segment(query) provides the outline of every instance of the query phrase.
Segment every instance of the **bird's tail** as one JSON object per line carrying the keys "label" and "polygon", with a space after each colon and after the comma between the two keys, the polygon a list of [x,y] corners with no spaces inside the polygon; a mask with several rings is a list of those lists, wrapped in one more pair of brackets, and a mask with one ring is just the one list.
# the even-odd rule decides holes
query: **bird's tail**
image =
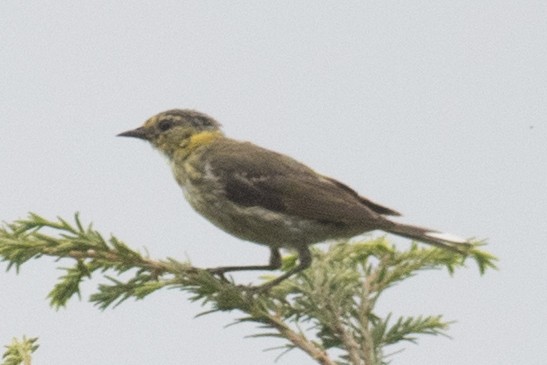
{"label": "bird's tail", "polygon": [[397,235],[402,236],[410,239],[426,243],[438,247],[465,254],[471,246],[470,242],[468,240],[455,236],[451,234],[416,226],[397,223],[391,221],[392,225],[384,230]]}

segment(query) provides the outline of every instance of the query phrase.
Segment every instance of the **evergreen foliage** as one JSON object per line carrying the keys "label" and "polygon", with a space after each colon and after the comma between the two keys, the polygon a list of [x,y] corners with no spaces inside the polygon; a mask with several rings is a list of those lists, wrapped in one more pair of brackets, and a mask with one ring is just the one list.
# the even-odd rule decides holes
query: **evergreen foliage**
{"label": "evergreen foliage", "polygon": [[[162,288],[177,288],[189,294],[190,300],[198,302],[207,310],[200,315],[221,311],[239,311],[245,314],[235,323],[250,322],[258,324],[259,331],[251,337],[271,336],[281,340],[280,350],[300,349],[321,365],[378,365],[387,363],[386,347],[405,341],[415,343],[420,335],[445,335],[450,323],[438,315],[406,317],[391,313],[383,317],[376,313],[376,303],[384,291],[422,271],[446,269],[450,273],[465,266],[469,259],[474,260],[481,274],[495,267],[496,258],[480,249],[481,243],[476,241],[466,257],[450,251],[413,244],[403,252],[382,238],[361,242],[332,244],[327,250],[313,249],[313,263],[310,268],[266,292],[261,292],[249,287],[236,285],[232,280],[213,275],[206,270],[169,258],[159,261],[132,249],[113,235],[106,238],[91,226],[84,226],[76,213],[74,224],[60,218],[54,222],[31,213],[27,218],[0,227],[0,258],[7,263],[7,269],[19,270],[28,260],[51,256],[69,263],[48,296],[52,308],[64,307],[73,296],[80,296],[80,284],[94,275],[101,275],[105,280],[88,299],[101,310],[119,305],[129,298],[142,299]],[[35,338],[24,339],[8,345],[2,365],[30,364],[30,355],[37,347]],[[296,264],[296,256],[290,255],[283,259],[283,270],[287,271]]]}

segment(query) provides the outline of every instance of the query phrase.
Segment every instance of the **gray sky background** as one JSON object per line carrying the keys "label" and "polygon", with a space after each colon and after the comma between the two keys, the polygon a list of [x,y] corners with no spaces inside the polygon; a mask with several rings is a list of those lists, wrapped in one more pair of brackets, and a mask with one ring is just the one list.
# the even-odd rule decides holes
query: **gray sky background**
{"label": "gray sky background", "polygon": [[[75,211],[107,235],[110,231],[132,246],[148,251],[152,257],[190,258],[198,266],[266,263],[269,250],[228,236],[194,213],[184,200],[163,158],[143,142],[115,137],[117,133],[139,126],[149,116],[170,108],[194,108],[218,118],[228,135],[292,155],[321,172],[343,181],[368,197],[404,213],[404,222],[421,224],[468,237],[489,238],[488,250],[500,257],[500,270],[481,277],[473,265],[450,278],[445,272],[425,273],[392,290],[381,301],[379,311],[406,315],[443,313],[446,319],[457,321],[448,332],[453,338],[421,337],[418,347],[408,343],[392,364],[545,364],[547,331],[547,223],[547,2],[525,1],[355,1],[351,2],[259,1],[236,5],[220,1],[94,2],[0,2],[0,111],[1,119],[0,220],[12,221],[33,211],[48,217],[71,217]],[[45,298],[64,264],[44,259],[25,265],[20,274],[0,272],[0,344],[6,345],[14,335],[40,336],[40,348],[35,357],[36,364],[271,364],[278,353],[261,350],[282,344],[274,339],[243,339],[255,331],[251,325],[225,328],[237,315],[212,315],[194,319],[202,308],[177,291],[164,291],[139,302],[129,301],[114,310],[101,312],[85,301],[71,301],[66,309],[53,311]],[[295,351],[280,359],[279,364],[313,364],[307,357]],[[236,278],[244,282],[256,277],[247,273]],[[97,282],[84,286],[84,299]],[[392,238],[403,247],[408,241]]]}

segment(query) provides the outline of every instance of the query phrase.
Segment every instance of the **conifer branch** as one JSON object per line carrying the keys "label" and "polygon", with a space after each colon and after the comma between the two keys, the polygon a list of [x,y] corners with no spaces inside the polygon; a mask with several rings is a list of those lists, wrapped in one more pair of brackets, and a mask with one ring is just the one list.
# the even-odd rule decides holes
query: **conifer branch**
{"label": "conifer branch", "polygon": [[28,338],[24,337],[20,340],[15,337],[9,345],[5,346],[6,350],[2,357],[2,361],[1,365],[31,365],[31,357],[32,353],[36,351],[39,346],[37,343],[37,338]]}
{"label": "conifer branch", "polygon": [[[47,256],[70,263],[48,295],[51,305],[55,308],[64,307],[73,296],[80,296],[80,284],[93,275],[101,275],[105,280],[88,299],[102,310],[116,306],[130,298],[142,299],[162,288],[177,288],[188,293],[190,300],[200,302],[207,310],[201,315],[213,312],[239,310],[246,315],[234,323],[251,322],[268,331],[255,334],[250,337],[270,336],[286,340],[284,350],[301,349],[318,363],[325,365],[377,365],[386,363],[384,351],[386,347],[404,341],[416,343],[419,335],[445,335],[450,323],[439,316],[397,317],[391,313],[383,319],[375,313],[376,304],[381,294],[398,283],[415,275],[420,271],[445,269],[451,274],[457,269],[465,267],[468,258],[474,260],[481,274],[495,267],[496,257],[479,249],[482,243],[476,243],[465,257],[454,252],[413,244],[407,251],[401,251],[382,238],[362,242],[333,244],[326,250],[313,249],[313,263],[310,268],[265,292],[257,292],[236,284],[231,280],[213,275],[208,270],[191,266],[189,262],[180,262],[170,258],[162,260],[151,259],[132,249],[114,236],[106,239],[90,225],[85,227],[76,213],[73,225],[61,218],[53,222],[32,213],[28,218],[0,227],[0,258],[7,263],[7,269],[19,270],[29,260]],[[289,255],[283,259],[283,270],[288,270],[296,265],[296,256]],[[332,359],[335,348],[337,354],[341,354],[337,360]]]}

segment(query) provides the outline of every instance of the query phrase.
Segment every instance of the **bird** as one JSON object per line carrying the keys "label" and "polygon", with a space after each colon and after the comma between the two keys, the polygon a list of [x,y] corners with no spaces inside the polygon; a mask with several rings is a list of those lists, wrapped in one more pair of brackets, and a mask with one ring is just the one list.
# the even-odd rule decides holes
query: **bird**
{"label": "bird", "polygon": [[374,230],[379,230],[445,249],[465,254],[471,245],[468,240],[432,229],[396,222],[391,217],[401,216],[399,212],[379,204],[359,194],[347,185],[332,178],[318,173],[309,167],[286,155],[250,143],[229,138],[221,131],[221,124],[207,114],[191,109],[172,109],[152,116],[140,127],[118,134],[123,137],[130,137],[145,140],[167,157],[176,181],[183,191],[185,198],[194,209],[220,229],[243,240],[270,247],[269,264],[246,266],[226,266],[209,269],[209,271],[222,277],[227,272],[247,270],[278,270],[281,266],[280,248],[295,249],[299,262],[292,269],[257,287],[267,290],[308,267],[313,263],[309,245],[335,239],[346,239]]}

